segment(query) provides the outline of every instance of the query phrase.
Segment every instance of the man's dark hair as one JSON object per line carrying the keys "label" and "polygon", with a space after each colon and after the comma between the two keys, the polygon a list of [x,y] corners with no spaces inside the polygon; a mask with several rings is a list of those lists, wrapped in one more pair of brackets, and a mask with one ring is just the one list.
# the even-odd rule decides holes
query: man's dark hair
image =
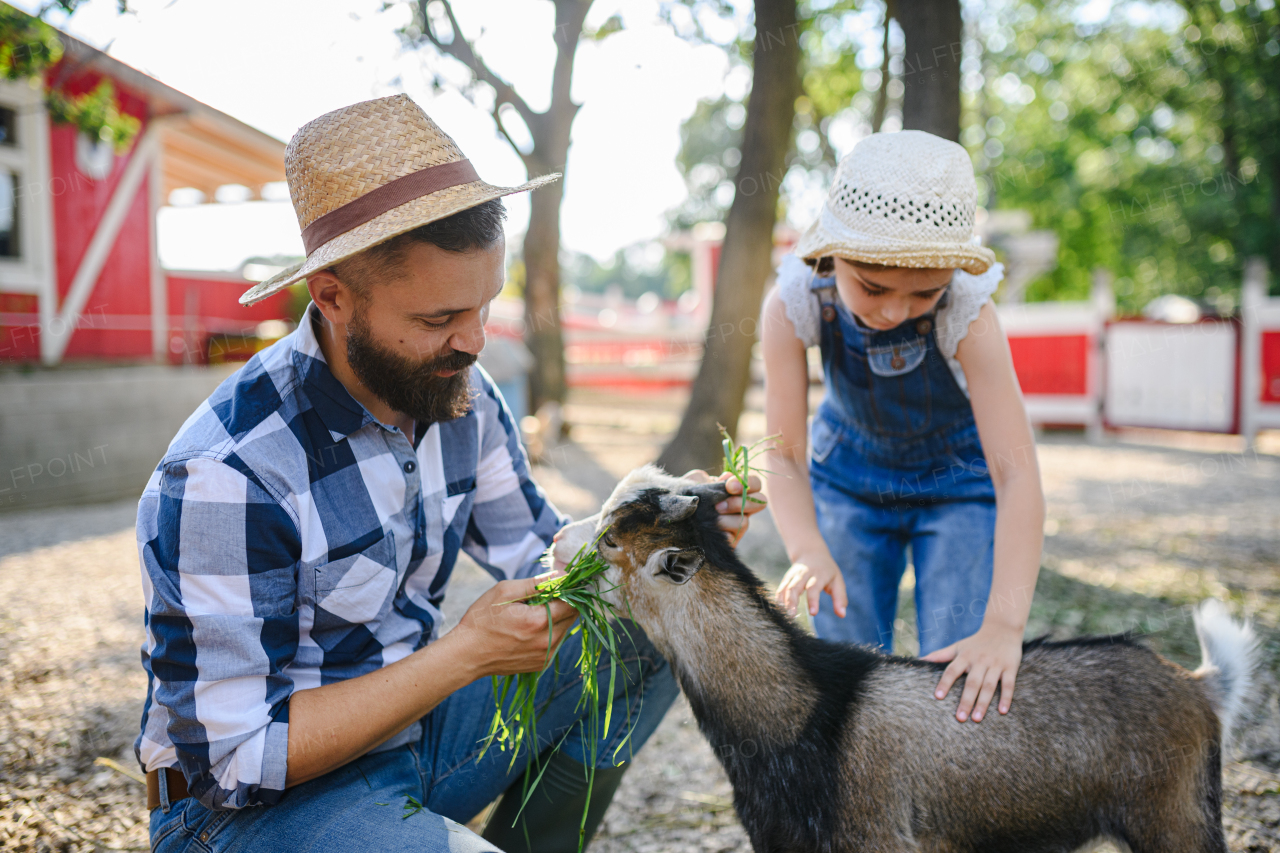
{"label": "man's dark hair", "polygon": [[460,253],[489,248],[502,236],[506,211],[501,199],[492,199],[481,204],[419,227],[370,248],[332,266],[332,272],[355,292],[362,295],[366,294],[370,285],[398,277],[403,269],[405,250],[414,243],[428,243],[447,251]]}

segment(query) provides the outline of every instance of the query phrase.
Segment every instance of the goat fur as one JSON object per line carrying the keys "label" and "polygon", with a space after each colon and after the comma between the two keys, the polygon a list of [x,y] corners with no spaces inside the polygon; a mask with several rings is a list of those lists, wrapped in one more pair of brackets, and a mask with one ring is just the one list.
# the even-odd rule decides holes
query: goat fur
{"label": "goat fur", "polygon": [[757,853],[1068,852],[1102,836],[1127,843],[1134,853],[1222,853],[1226,850],[1221,823],[1221,758],[1223,726],[1234,718],[1257,662],[1256,639],[1217,602],[1207,602],[1195,613],[1205,663],[1193,674],[1124,636],[1026,642],[1010,714],[990,714],[980,723],[958,723],[953,715],[963,678],[944,702],[932,698],[943,665],[887,655],[862,647],[819,640],[800,629],[773,604],[768,590],[739,559],[718,525],[714,504],[726,495],[721,484],[696,485],[646,465],[623,479],[598,516],[573,525],[562,538],[561,554],[603,533],[596,547],[609,563],[615,605],[627,601],[636,620],[671,663],[701,728],[734,786],[734,805]]}

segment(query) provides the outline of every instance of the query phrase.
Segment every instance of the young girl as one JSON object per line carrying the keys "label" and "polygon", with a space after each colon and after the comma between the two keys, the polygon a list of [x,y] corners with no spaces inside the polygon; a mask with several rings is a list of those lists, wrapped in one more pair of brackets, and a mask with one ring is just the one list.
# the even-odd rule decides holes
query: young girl
{"label": "young girl", "polygon": [[[804,596],[818,636],[891,648],[898,589],[910,546],[921,654],[929,661],[949,662],[934,693],[941,700],[959,677],[967,676],[955,718],[981,720],[1000,685],[999,712],[1008,713],[1021,656],[1022,639],[1041,556],[1044,506],[1033,440],[1008,348],[990,299],[1004,270],[972,237],[977,189],[969,157],[961,146],[923,132],[905,131],[866,137],[842,163],[821,214],[778,270],[778,284],[766,298],[763,342],[766,377],[766,433],[782,436],[768,461],[767,491],[792,564],[776,595],[791,614]],[[812,450],[806,454],[809,380],[806,349],[821,350],[827,392],[812,421]]]}

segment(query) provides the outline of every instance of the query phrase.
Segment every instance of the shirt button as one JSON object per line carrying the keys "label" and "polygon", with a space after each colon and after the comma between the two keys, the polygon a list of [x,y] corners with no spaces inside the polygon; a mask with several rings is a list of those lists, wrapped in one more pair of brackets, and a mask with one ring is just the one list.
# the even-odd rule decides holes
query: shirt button
{"label": "shirt button", "polygon": [[932,323],[926,319],[921,319],[916,325],[916,331],[921,335],[926,335],[932,330]]}
{"label": "shirt button", "polygon": [[892,369],[896,370],[900,370],[906,363],[904,358],[900,356],[894,356],[891,360],[890,364]]}
{"label": "shirt button", "polygon": [[416,463],[412,461],[408,461],[403,464],[403,469],[405,473],[412,473],[416,468]]}
{"label": "shirt button", "polygon": [[835,320],[836,316],[836,312],[833,306],[829,305],[823,305],[821,312],[822,319],[826,322],[831,322]]}

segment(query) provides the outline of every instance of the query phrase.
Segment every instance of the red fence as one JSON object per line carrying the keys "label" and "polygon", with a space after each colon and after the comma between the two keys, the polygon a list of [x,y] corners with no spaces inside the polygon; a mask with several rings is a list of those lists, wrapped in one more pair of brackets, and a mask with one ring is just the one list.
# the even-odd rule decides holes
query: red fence
{"label": "red fence", "polygon": [[1262,378],[1260,399],[1265,402],[1272,403],[1280,403],[1280,331],[1263,332],[1261,339],[1261,363]]}
{"label": "red fence", "polygon": [[228,338],[254,338],[258,324],[268,320],[289,319],[290,292],[282,291],[251,306],[239,305],[238,298],[253,284],[233,274],[183,271],[167,273],[169,317],[169,357],[172,364],[186,363],[205,364],[211,360],[239,360],[251,356],[255,349],[254,345],[227,341]]}
{"label": "red fence", "polygon": [[1010,337],[1009,342],[1014,365],[1023,393],[1030,395],[1084,395],[1088,393],[1088,363],[1090,351],[1094,344],[1092,336],[1085,334],[1073,334],[1030,337]]}
{"label": "red fence", "polygon": [[[1141,426],[1242,433],[1250,438],[1261,428],[1280,429],[1280,300],[1265,297],[1265,268],[1252,261],[1244,284],[1243,320],[1208,320],[1191,324],[1111,319],[1113,300],[1102,281],[1089,302],[1000,305],[998,310],[1029,415],[1034,424],[1081,425],[1093,431],[1108,426]],[[634,389],[688,386],[696,373],[702,350],[701,335],[578,328],[566,328],[566,358],[571,386]]]}

